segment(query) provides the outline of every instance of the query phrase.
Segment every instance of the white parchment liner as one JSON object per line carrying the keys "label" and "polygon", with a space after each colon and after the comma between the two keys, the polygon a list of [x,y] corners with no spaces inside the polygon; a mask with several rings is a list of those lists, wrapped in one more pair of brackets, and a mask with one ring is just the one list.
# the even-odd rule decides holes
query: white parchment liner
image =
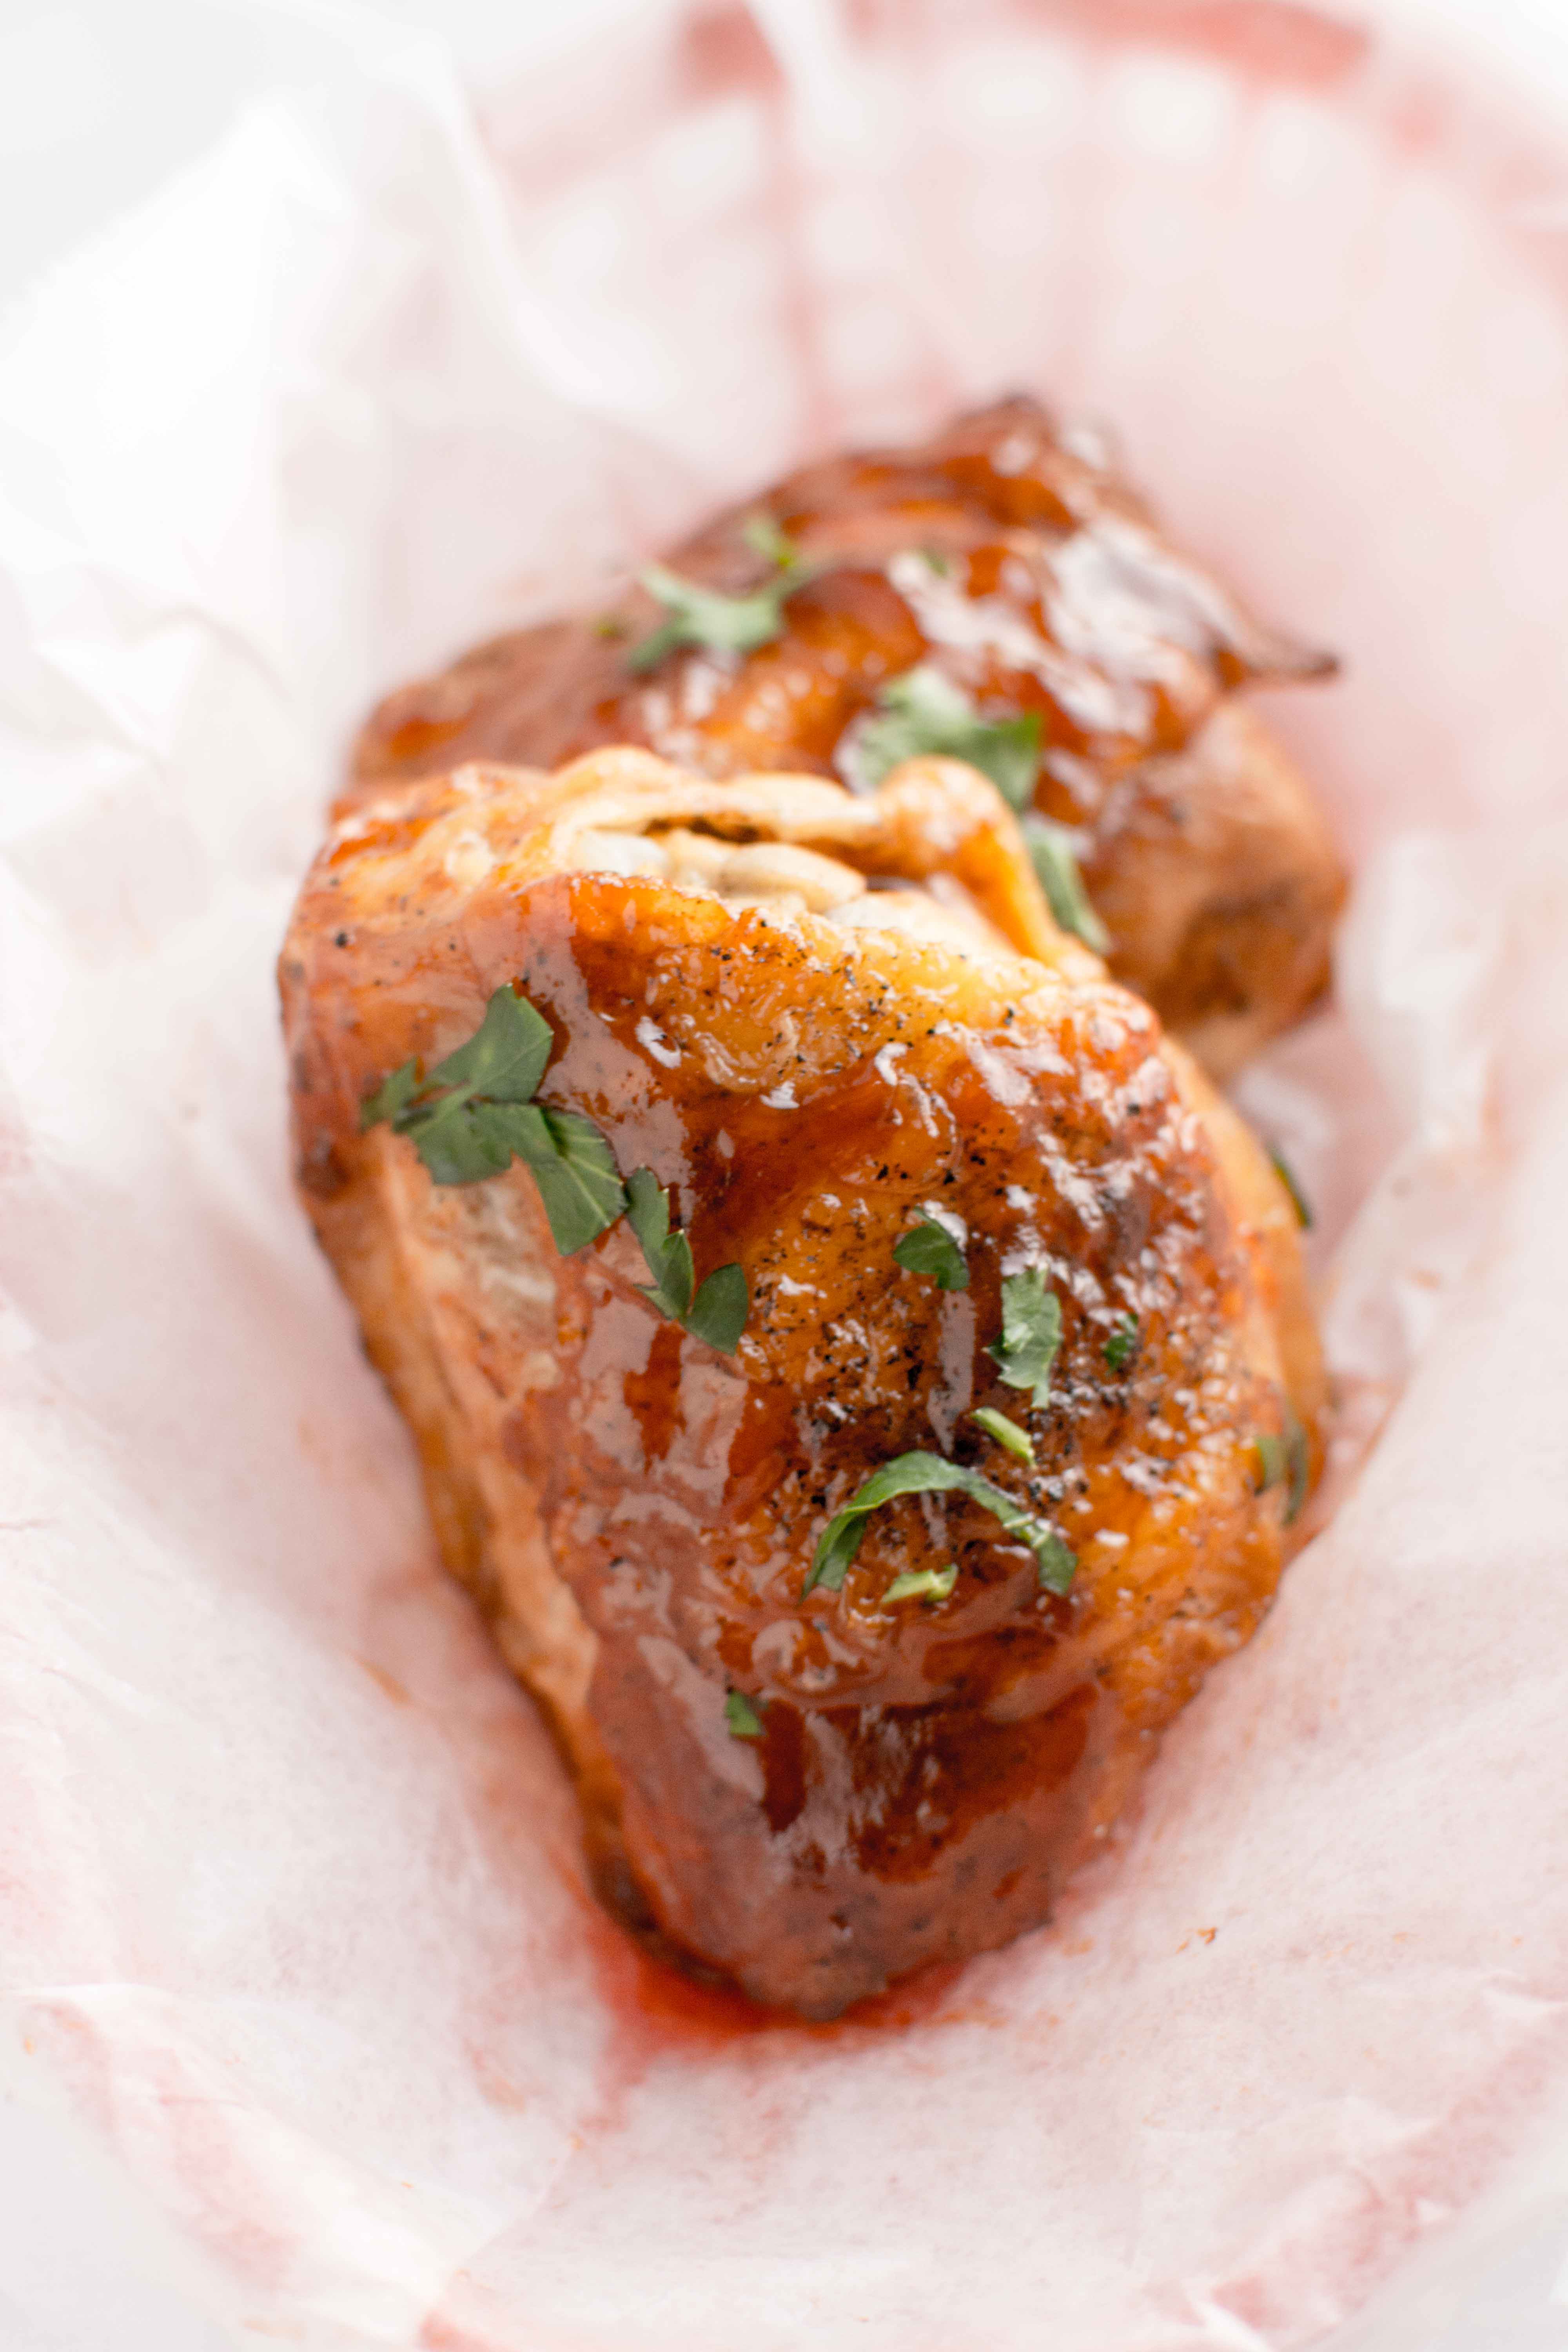
{"label": "white parchment liner", "polygon": [[[212,160],[54,279],[0,353],[0,1942],[15,2084],[84,2114],[190,2253],[189,2290],[247,2341],[468,2352],[1171,2352],[1314,2343],[1389,2278],[1377,2345],[1405,2341],[1435,2260],[1565,2210],[1552,2123],[1568,2084],[1568,168],[1552,130],[1392,43],[1286,8],[757,5],[665,23],[493,95],[484,145],[436,49],[323,13],[315,83],[258,106]],[[1348,1403],[1336,1511],[1252,1648],[1220,1673],[1169,1739],[1135,1819],[1046,1932],[838,2029],[752,2026],[660,1984],[584,1898],[571,1798],[541,1729],[436,1570],[405,1444],[289,1195],[271,961],[349,723],[374,690],[479,630],[548,606],[813,446],[906,429],[1019,381],[1113,421],[1173,522],[1273,615],[1343,650],[1347,681],[1274,709],[1317,776],[1359,873],[1334,1011],[1276,1051],[1241,1089],[1317,1197],[1329,1337]]]}

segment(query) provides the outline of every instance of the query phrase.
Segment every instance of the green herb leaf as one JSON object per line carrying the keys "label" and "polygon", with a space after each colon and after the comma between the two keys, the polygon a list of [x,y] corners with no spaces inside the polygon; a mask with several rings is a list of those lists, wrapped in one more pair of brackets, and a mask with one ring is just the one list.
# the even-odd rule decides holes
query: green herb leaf
{"label": "green herb leaf", "polygon": [[627,1181],[627,1216],[642,1249],[653,1283],[641,1291],[668,1318],[682,1323],[692,1303],[694,1274],[690,1245],[684,1232],[669,1232],[669,1193],[659,1185],[652,1171],[645,1167],[634,1171]]}
{"label": "green herb leaf", "polygon": [[503,1171],[516,1158],[528,1164],[535,1179],[556,1247],[564,1255],[583,1248],[616,1220],[626,1205],[626,1195],[608,1142],[592,1122],[574,1112],[548,1109],[531,1101],[553,1045],[551,1028],[533,1006],[505,983],[493,993],[475,1034],[422,1078],[417,1060],[396,1070],[362,1107],[362,1128],[384,1120],[412,1140],[436,1183],[453,1186],[480,1181]]}
{"label": "green herb leaf", "polygon": [[558,1252],[567,1256],[583,1248],[616,1220],[626,1205],[626,1194],[609,1144],[592,1122],[576,1113],[531,1106],[513,1113],[512,1150],[528,1163],[535,1179]]}
{"label": "green herb leaf", "polygon": [[1136,1317],[1129,1312],[1121,1318],[1103,1345],[1102,1353],[1107,1365],[1114,1372],[1121,1372],[1138,1347],[1139,1324]]}
{"label": "green herb leaf", "polygon": [[505,983],[493,993],[475,1034],[423,1076],[417,1061],[402,1066],[363,1105],[362,1126],[385,1121],[412,1140],[436,1182],[453,1186],[479,1181],[505,1171],[514,1157],[527,1160],[535,1174],[557,1245],[563,1253],[583,1246],[619,1213],[624,1196],[608,1146],[590,1123],[571,1113],[546,1112],[531,1103],[552,1047],[552,1032],[534,1007]]}
{"label": "green herb leaf", "polygon": [[749,1314],[749,1295],[744,1270],[738,1263],[730,1263],[709,1275],[700,1286],[685,1320],[685,1328],[694,1336],[727,1357],[734,1355]]}
{"label": "green herb leaf", "polygon": [[1080,876],[1071,830],[1032,814],[1025,816],[1022,828],[1034,868],[1053,916],[1060,928],[1073,934],[1096,953],[1105,955],[1110,945],[1110,935],[1089,898]]}
{"label": "green herb leaf", "polygon": [[942,1601],[949,1597],[955,1586],[958,1572],[956,1564],[951,1562],[942,1570],[930,1569],[900,1574],[887,1589],[882,1597],[884,1604],[916,1597]]}
{"label": "green herb leaf", "polygon": [[1036,1266],[1005,1278],[1002,1284],[1003,1330],[1001,1339],[986,1349],[996,1362],[1003,1381],[1012,1387],[1032,1391],[1035,1407],[1042,1409],[1048,1401],[1051,1369],[1060,1343],[1062,1318],[1059,1299],[1047,1286],[1044,1272]]}
{"label": "green herb leaf", "polygon": [[361,1106],[360,1125],[362,1133],[384,1120],[400,1130],[399,1123],[421,1087],[421,1061],[416,1057],[405,1063],[389,1076],[376,1090],[364,1098]]}
{"label": "green herb leaf", "polygon": [[710,1274],[693,1296],[694,1270],[689,1238],[683,1231],[669,1229],[669,1193],[658,1185],[651,1169],[636,1170],[626,1183],[627,1213],[654,1280],[642,1293],[659,1312],[723,1354],[734,1354],[749,1312],[749,1296],[743,1269],[733,1262]]}
{"label": "green herb leaf", "polygon": [[1283,1435],[1263,1433],[1254,1437],[1255,1490],[1262,1494],[1283,1482],[1288,1486],[1284,1523],[1290,1526],[1299,1515],[1308,1496],[1310,1476],[1310,1451],[1307,1433],[1295,1415],[1287,1409]]}
{"label": "green herb leaf", "polygon": [[775,564],[781,571],[792,568],[800,562],[799,552],[794,541],[771,513],[759,509],[745,518],[741,526],[742,535],[748,547],[754,552]]}
{"label": "green herb leaf", "polygon": [[868,1514],[889,1501],[910,1494],[963,1488],[972,1474],[935,1454],[917,1451],[894,1458],[878,1469],[829,1523],[817,1546],[803,1597],[819,1583],[831,1591],[839,1590],[860,1545]]}
{"label": "green herb leaf", "polygon": [[763,1725],[752,1704],[744,1694],[731,1689],[725,1697],[724,1713],[728,1727],[731,1735],[739,1738],[756,1739],[763,1737]]}
{"label": "green herb leaf", "polygon": [[1309,1231],[1314,1224],[1313,1212],[1295,1175],[1278,1146],[1270,1145],[1267,1154],[1291,1202],[1299,1226]]}
{"label": "green herb leaf", "polygon": [[744,654],[772,641],[783,632],[784,601],[805,581],[805,567],[794,563],[751,593],[735,597],[702,587],[659,565],[650,567],[640,575],[641,584],[667,609],[668,619],[626,655],[626,667],[637,675],[651,669],[671,651],[683,646]]}
{"label": "green herb leaf", "polygon": [[848,1568],[857,1554],[864,1530],[863,1516],[851,1505],[833,1518],[818,1543],[811,1570],[802,1591],[803,1601],[817,1584],[833,1592],[841,1589]]}
{"label": "green herb leaf", "polygon": [[1071,1589],[1077,1565],[1076,1557],[1071,1549],[1058,1534],[1049,1530],[1043,1545],[1036,1547],[1039,1587],[1061,1597]]}
{"label": "green herb leaf", "polygon": [[1025,1543],[1036,1554],[1040,1587],[1061,1594],[1069,1588],[1076,1566],[1074,1555],[1058,1535],[999,1488],[977,1474],[930,1453],[911,1452],[884,1464],[832,1519],[819,1540],[802,1598],[818,1585],[837,1591],[859,1548],[868,1513],[889,1501],[913,1493],[961,1491],[996,1517],[1007,1534]]}
{"label": "green herb leaf", "polygon": [[1252,1442],[1255,1491],[1261,1493],[1268,1491],[1281,1481],[1285,1473],[1286,1454],[1284,1440],[1279,1435],[1268,1433],[1257,1435]]}
{"label": "green herb leaf", "polygon": [[1008,1416],[994,1408],[984,1407],[973,1411],[968,1417],[975,1423],[997,1443],[1017,1457],[1029,1462],[1034,1460],[1034,1444],[1028,1433]]}
{"label": "green herb leaf", "polygon": [[963,1291],[969,1287],[970,1275],[961,1241],[942,1213],[922,1207],[917,1211],[918,1223],[894,1243],[892,1255],[904,1270],[931,1277],[945,1292]]}
{"label": "green herb leaf", "polygon": [[478,1031],[433,1069],[421,1093],[437,1089],[461,1089],[465,1094],[496,1102],[524,1103],[531,1101],[543,1075],[552,1044],[552,1032],[530,1002],[516,995],[509,983],[493,992]]}
{"label": "green herb leaf", "polygon": [[406,1118],[398,1130],[409,1135],[434,1181],[439,1185],[457,1186],[484,1181],[505,1171],[514,1155],[516,1139],[507,1131],[508,1123],[537,1116],[530,1106],[485,1104],[456,1094],[437,1100],[416,1122]]}
{"label": "green herb leaf", "polygon": [[1310,1454],[1306,1432],[1293,1414],[1288,1414],[1285,1441],[1289,1482],[1285,1522],[1288,1527],[1299,1517],[1307,1498],[1310,1477]]}
{"label": "green herb leaf", "polygon": [[903,760],[930,753],[961,758],[987,775],[1015,810],[1026,807],[1033,796],[1038,762],[1041,725],[1037,713],[994,722],[982,719],[965,693],[931,665],[921,665],[889,682],[880,693],[879,714],[862,726],[856,743],[858,764],[867,785],[873,785]]}

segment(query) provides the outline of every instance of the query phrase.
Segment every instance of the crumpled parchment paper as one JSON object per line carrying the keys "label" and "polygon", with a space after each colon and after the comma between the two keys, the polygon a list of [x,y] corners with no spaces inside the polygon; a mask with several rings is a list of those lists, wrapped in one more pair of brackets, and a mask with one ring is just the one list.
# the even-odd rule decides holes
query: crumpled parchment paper
{"label": "crumpled parchment paper", "polygon": [[[12,2081],[69,2101],[186,2250],[191,2289],[245,2341],[455,2352],[1187,2352],[1306,2346],[1373,2305],[1380,2347],[1405,2342],[1486,2250],[1568,2208],[1568,848],[1567,137],[1412,50],[1291,7],[874,10],[759,0],[647,23],[489,98],[482,140],[437,49],[324,11],[314,83],[257,106],[213,159],[55,277],[0,352],[0,1939]],[[1348,655],[1343,685],[1275,701],[1357,865],[1335,1009],[1276,1049],[1240,1088],[1315,1198],[1328,1336],[1345,1400],[1331,1516],[1252,1647],[1220,1672],[1167,1741],[1142,1804],[1047,1931],[831,2029],[768,2022],[660,1979],[592,1908],[580,1883],[573,1801],[542,1729],[436,1567],[406,1445],[290,1197],[271,961],[350,723],[373,692],[486,628],[550,607],[812,446],[906,430],[1016,381],[1112,421],[1173,522],[1274,614]]]}

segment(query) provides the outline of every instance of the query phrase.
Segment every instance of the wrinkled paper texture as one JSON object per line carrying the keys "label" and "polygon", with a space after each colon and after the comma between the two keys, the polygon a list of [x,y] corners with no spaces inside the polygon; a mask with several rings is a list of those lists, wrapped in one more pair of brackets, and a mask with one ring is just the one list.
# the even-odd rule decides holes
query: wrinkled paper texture
{"label": "wrinkled paper texture", "polygon": [[[839,14],[814,0],[756,0],[753,11],[655,19],[489,97],[480,132],[436,48],[325,15],[312,86],[258,103],[213,158],[58,275],[6,336],[0,365],[0,1944],[14,2079],[58,2090],[189,2253],[191,2291],[243,2341],[456,2352],[1212,2352],[1313,2344],[1383,2296],[1377,2346],[1408,2342],[1456,2262],[1568,2216],[1568,463],[1567,142],[1405,49],[1293,11],[973,6]],[[571,1796],[542,1727],[437,1570],[407,1446],[290,1195],[271,961],[351,724],[374,692],[477,635],[582,593],[718,499],[839,438],[908,432],[1015,382],[1111,423],[1173,524],[1272,615],[1347,655],[1342,684],[1268,700],[1321,787],[1358,873],[1333,1010],[1273,1051],[1239,1089],[1315,1198],[1327,1331],[1346,1407],[1330,1523],[1292,1570],[1268,1625],[1178,1724],[1123,1832],[1045,1932],[834,2029],[744,2020],[658,1979],[585,1898]]]}

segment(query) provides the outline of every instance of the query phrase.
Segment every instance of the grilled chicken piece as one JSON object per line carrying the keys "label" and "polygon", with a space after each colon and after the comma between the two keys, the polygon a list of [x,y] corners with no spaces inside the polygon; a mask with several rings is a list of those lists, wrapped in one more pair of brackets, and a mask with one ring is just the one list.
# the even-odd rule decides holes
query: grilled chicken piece
{"label": "grilled chicken piece", "polygon": [[440,676],[392,695],[365,727],[342,806],[473,758],[552,766],[604,744],[642,744],[714,778],[772,768],[860,777],[865,721],[891,679],[932,664],[991,719],[1037,713],[1043,749],[1035,791],[1039,812],[1072,828],[1089,895],[1110,932],[1111,969],[1148,999],[1214,1075],[1222,1077],[1303,1012],[1326,984],[1331,929],[1344,890],[1332,841],[1301,775],[1233,694],[1245,682],[1322,677],[1333,664],[1257,626],[1215,581],[1162,539],[1147,509],[1107,464],[1068,445],[1038,403],[1016,397],[958,420],[925,446],[843,457],[800,472],[748,506],[721,516],[670,556],[676,572],[725,593],[746,593],[775,577],[766,526],[782,529],[813,574],[787,598],[781,634],[744,655],[687,648],[635,675],[626,657],[666,616],[650,596],[635,591],[607,614],[551,623],[483,645]]}
{"label": "grilled chicken piece", "polygon": [[[547,775],[473,766],[347,814],[306,881],[281,961],[301,1195],[416,1438],[445,1559],[488,1612],[509,1663],[546,1706],[578,1779],[600,1891],[662,1949],[807,2017],[826,2018],[923,1963],[980,1952],[1035,1925],[1121,1808],[1158,1731],[1258,1622],[1291,1544],[1281,1450],[1297,1430],[1297,1502],[1315,1458],[1322,1381],[1288,1198],[1251,1138],[1147,1008],[1049,919],[1014,819],[989,782],[956,761],[910,761],[864,798],[811,775],[695,779],[640,750],[613,750]],[[414,1055],[426,1070],[469,1038],[509,982],[550,1025],[539,1104],[594,1122],[624,1177],[651,1169],[705,1278],[730,1263],[744,1268],[750,1311],[731,1358],[649,1303],[650,1266],[626,1216],[563,1257],[522,1162],[483,1181],[435,1183],[409,1134],[362,1122],[362,1105]],[[828,1525],[881,1465],[915,1452],[980,1473],[1024,1526],[963,1491],[912,1494],[870,1512],[844,1580],[805,1590]],[[1044,1278],[1063,1318],[1047,1393],[1005,1379],[1004,1297]],[[893,1255],[926,1207],[943,1218],[968,1286],[944,1288]],[[1025,1462],[973,1417],[999,1412],[1033,1444]],[[899,1597],[895,1580],[931,1570],[935,1591]]]}

